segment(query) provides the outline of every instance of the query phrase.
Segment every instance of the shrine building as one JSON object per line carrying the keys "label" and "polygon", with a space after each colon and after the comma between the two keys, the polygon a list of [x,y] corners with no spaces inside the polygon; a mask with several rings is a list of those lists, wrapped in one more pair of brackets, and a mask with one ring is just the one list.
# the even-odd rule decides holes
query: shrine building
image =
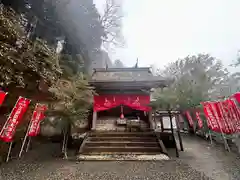
{"label": "shrine building", "polygon": [[94,69],[90,83],[90,85],[94,87],[96,91],[97,95],[94,96],[92,125],[90,129],[98,131],[127,131],[128,120],[138,121],[141,127],[138,129],[143,131],[149,129],[153,128],[152,117],[152,113],[150,105],[150,96],[152,88],[163,87],[167,86],[167,81],[162,78],[153,75],[149,67],[141,67],[139,68],[100,68]]}
{"label": "shrine building", "polygon": [[140,68],[100,68],[94,69],[90,83],[95,89],[96,93],[93,104],[93,112],[91,120],[91,131],[88,132],[81,145],[79,151],[79,159],[84,160],[88,159],[93,160],[104,158],[110,160],[122,160],[122,158],[130,160],[136,160],[143,155],[147,158],[152,158],[156,155],[159,157],[164,157],[168,158],[167,144],[176,148],[176,156],[179,156],[174,135],[171,112],[166,114],[170,116],[171,126],[171,132],[163,132],[164,128],[162,125],[162,131],[158,132],[156,129],[156,123],[161,117],[156,115],[156,112],[153,113],[150,105],[151,97],[151,90],[154,88],[162,88],[167,86],[167,81],[161,77],[153,76],[150,69],[146,67]]}

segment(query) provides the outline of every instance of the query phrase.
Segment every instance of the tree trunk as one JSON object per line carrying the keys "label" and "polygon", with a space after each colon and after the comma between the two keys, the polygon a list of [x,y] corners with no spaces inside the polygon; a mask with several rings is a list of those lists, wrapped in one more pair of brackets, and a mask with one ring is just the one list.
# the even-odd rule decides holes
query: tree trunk
{"label": "tree trunk", "polygon": [[69,138],[70,140],[70,144],[71,142],[71,124],[69,120],[65,120],[65,122],[63,124],[63,136],[64,134],[63,141],[62,152],[64,156],[65,159],[68,159],[68,156],[67,149],[69,145]]}

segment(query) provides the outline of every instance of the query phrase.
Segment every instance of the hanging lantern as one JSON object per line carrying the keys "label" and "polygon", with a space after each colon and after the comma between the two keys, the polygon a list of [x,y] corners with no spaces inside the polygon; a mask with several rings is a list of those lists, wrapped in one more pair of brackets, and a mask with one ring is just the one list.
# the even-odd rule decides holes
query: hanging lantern
{"label": "hanging lantern", "polygon": [[121,112],[120,119],[124,119],[123,108],[122,104],[121,106]]}

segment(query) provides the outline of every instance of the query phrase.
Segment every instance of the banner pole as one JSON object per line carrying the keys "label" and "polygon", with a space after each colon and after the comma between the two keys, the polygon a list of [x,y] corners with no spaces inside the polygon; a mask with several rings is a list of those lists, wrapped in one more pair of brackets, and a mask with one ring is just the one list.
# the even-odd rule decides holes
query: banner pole
{"label": "banner pole", "polygon": [[9,119],[7,119],[5,123],[4,124],[4,125],[1,130],[0,135],[1,136],[3,132],[6,128],[7,122],[8,124]]}
{"label": "banner pole", "polygon": [[212,135],[210,129],[209,130],[209,135],[211,146],[213,144],[212,139]]}
{"label": "banner pole", "polygon": [[[230,153],[230,149],[228,144],[226,140],[226,138],[223,132],[222,127],[219,122],[217,118],[216,119],[217,123],[220,128],[221,134],[223,138],[224,142],[225,149],[227,149]],[[214,108],[216,111],[215,107]]]}
{"label": "banner pole", "polygon": [[[228,144],[225,136],[222,130],[222,126],[221,128],[219,121],[218,123],[218,119],[217,122],[219,125],[223,139],[224,140],[225,148],[226,149],[230,152],[230,148]],[[220,109],[221,107],[220,112],[221,110],[223,114],[224,112],[223,111],[223,107],[221,103],[220,104]],[[223,116],[224,122],[226,120],[225,115],[224,117],[224,113]]]}
{"label": "banner pole", "polygon": [[26,149],[26,152],[28,152],[31,140],[31,137],[29,137]]}
{"label": "banner pole", "polygon": [[65,135],[65,130],[63,130],[63,142],[62,149],[62,153],[64,153],[65,147],[66,136]]}
{"label": "banner pole", "polygon": [[64,158],[67,159],[68,159],[67,150],[68,138],[68,134],[66,134],[66,140],[64,150]]}
{"label": "banner pole", "polygon": [[6,160],[6,162],[8,162],[10,157],[11,152],[13,143],[13,141],[12,141],[9,146],[8,152]]}
{"label": "banner pole", "polygon": [[225,150],[226,149],[230,152],[231,152],[230,148],[228,144],[225,136],[223,132],[221,132],[224,142],[225,146]]}
{"label": "banner pole", "polygon": [[179,144],[182,152],[183,151],[184,151],[182,140],[180,130],[180,126],[179,122],[180,118],[179,117],[179,113],[178,115],[177,113],[176,118],[177,132],[179,140]]}
{"label": "banner pole", "polygon": [[21,157],[25,144],[27,139],[30,128],[31,124],[31,121],[30,121],[28,126],[27,131],[24,138],[21,148],[20,152],[19,153],[19,159]]}

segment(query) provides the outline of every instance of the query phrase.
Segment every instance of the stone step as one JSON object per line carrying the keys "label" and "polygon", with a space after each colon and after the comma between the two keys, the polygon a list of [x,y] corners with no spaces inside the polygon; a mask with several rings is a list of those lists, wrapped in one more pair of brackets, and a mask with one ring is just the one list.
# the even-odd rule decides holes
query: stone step
{"label": "stone step", "polygon": [[152,155],[161,154],[158,152],[129,152],[125,151],[127,152],[123,152],[117,151],[119,152],[84,152],[80,154],[85,155],[103,155],[101,156],[108,155]]}
{"label": "stone step", "polygon": [[170,160],[168,156],[163,154],[94,154],[96,155],[92,154],[84,155],[82,154],[77,157],[77,160],[82,161],[151,161],[166,160]]}
{"label": "stone step", "polygon": [[124,141],[112,141],[108,142],[104,141],[97,141],[95,142],[91,141],[87,141],[85,145],[85,146],[92,147],[106,146],[117,147],[124,147],[128,146],[129,147],[136,146],[140,147],[138,146],[145,147],[159,147],[159,143],[157,141],[155,142],[140,142]]}
{"label": "stone step", "polygon": [[85,146],[83,150],[84,153],[93,152],[99,152],[103,153],[104,151],[104,153],[109,152],[131,152],[135,154],[135,152],[144,152],[148,153],[149,152],[154,153],[152,152],[156,153],[160,153],[161,151],[160,147],[144,147],[140,146],[130,147],[123,147],[119,146],[118,148],[118,146],[114,147],[105,146],[91,147]]}
{"label": "stone step", "polygon": [[156,135],[151,132],[106,132],[108,133],[102,132],[93,132],[89,134],[89,137],[156,137],[154,136]]}
{"label": "stone step", "polygon": [[159,142],[154,132],[112,132],[108,131],[102,132],[96,131],[90,133],[87,138],[84,142],[79,151],[81,154],[94,155],[117,154],[152,154],[160,154],[162,153],[162,149],[159,144]]}
{"label": "stone step", "polygon": [[125,136],[127,137],[88,137],[88,141],[107,141],[111,142],[112,141],[123,141],[138,142],[157,142],[157,139],[152,137],[129,137]]}

